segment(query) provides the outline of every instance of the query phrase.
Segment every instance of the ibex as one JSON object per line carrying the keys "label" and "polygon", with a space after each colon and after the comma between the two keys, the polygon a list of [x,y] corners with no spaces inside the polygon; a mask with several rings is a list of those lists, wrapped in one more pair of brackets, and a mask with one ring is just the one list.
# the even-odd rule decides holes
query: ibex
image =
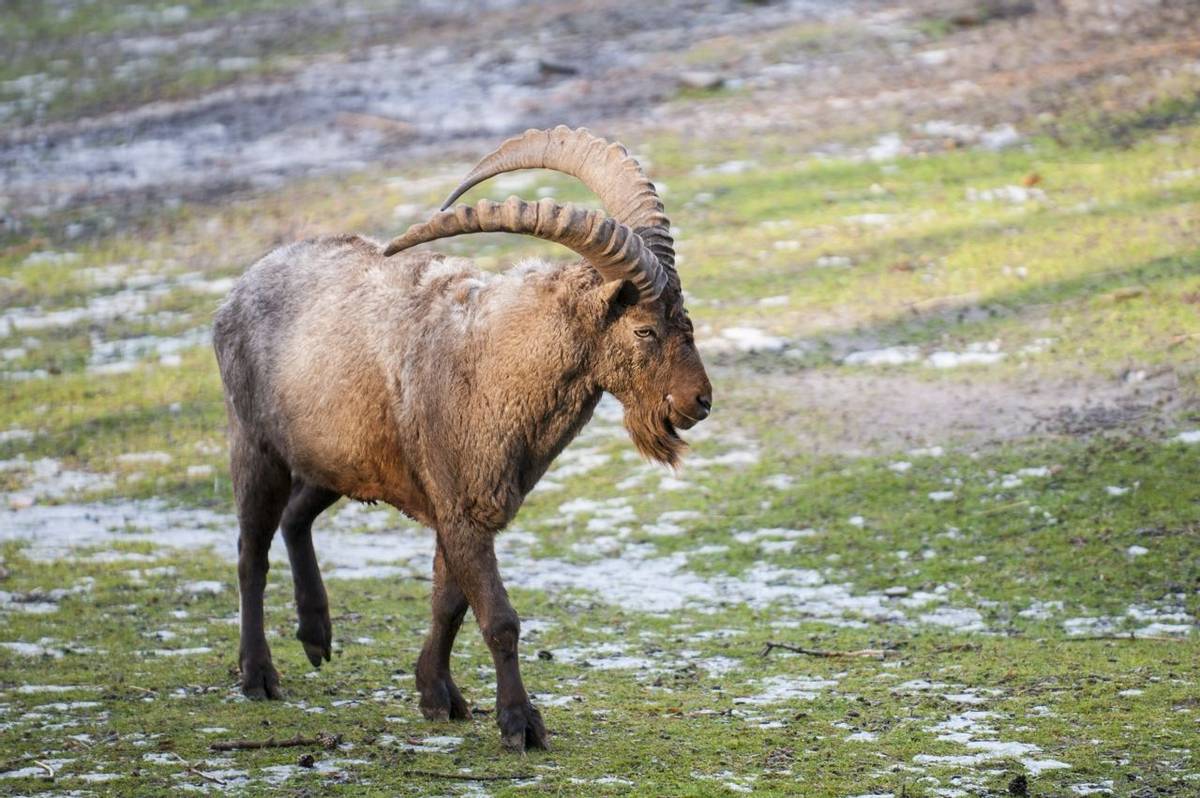
{"label": "ibex", "polygon": [[[297,636],[314,667],[330,659],[332,635],[328,601],[310,537],[313,520],[340,497],[387,502],[436,532],[431,627],[415,669],[421,711],[428,719],[467,719],[472,713],[449,673],[451,647],[469,605],[494,660],[497,680],[496,717],[506,749],[546,748],[547,732],[522,683],[517,656],[519,621],[498,573],[493,537],[509,523],[549,465],[587,422],[605,390],[623,403],[626,429],[642,455],[675,466],[685,446],[676,430],[690,428],[711,411],[711,386],[697,351],[678,280],[668,219],[655,188],[623,146],[562,126],[516,136],[482,159],[431,219],[385,245],[357,236],[311,239],[275,250],[258,261],[240,279],[215,315],[214,340],[228,411],[232,478],[239,524],[240,666],[242,691],[251,698],[280,698],[279,681],[264,633],[263,598],[271,539],[281,527],[290,559],[298,617]],[[561,243],[583,258],[571,264],[526,262],[498,275],[481,272],[467,260],[407,250],[436,239],[490,230],[524,234]],[[505,171],[541,167],[574,175],[599,196],[608,214],[544,200],[448,206],[470,187]]]}

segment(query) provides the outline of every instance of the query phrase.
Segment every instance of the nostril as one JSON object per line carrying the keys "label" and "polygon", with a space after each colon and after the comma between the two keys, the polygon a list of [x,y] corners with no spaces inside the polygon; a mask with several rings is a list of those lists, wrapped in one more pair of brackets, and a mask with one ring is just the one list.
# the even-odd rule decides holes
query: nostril
{"label": "nostril", "polygon": [[702,394],[696,397],[697,403],[707,411],[711,410],[711,396]]}

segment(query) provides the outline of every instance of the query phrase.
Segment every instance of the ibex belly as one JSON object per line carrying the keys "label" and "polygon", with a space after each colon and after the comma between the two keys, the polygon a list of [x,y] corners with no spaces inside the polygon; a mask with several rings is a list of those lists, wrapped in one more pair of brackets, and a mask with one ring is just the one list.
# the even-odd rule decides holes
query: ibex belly
{"label": "ibex belly", "polygon": [[428,501],[404,455],[396,422],[390,410],[388,393],[378,372],[367,367],[351,368],[310,355],[303,358],[289,358],[279,377],[277,392],[288,436],[286,444],[288,462],[293,471],[306,480],[360,501],[385,501],[427,525],[433,521]]}

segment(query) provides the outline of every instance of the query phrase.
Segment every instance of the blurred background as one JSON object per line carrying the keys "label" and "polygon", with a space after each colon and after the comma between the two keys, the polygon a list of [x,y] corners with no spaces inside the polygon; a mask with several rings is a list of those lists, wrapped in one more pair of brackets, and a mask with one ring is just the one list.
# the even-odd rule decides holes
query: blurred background
{"label": "blurred background", "polygon": [[[998,794],[1194,795],[1196,726],[1200,398],[1200,3],[1181,0],[715,0],[609,1],[3,0],[0,7],[0,441],[0,777],[31,791],[50,769],[116,790],[217,786],[164,754],[136,778],[121,763],[164,740],[230,785],[264,790],[298,777],[290,754],[267,751],[240,759],[210,757],[191,717],[244,736],[261,732],[233,698],[233,523],[222,400],[209,338],[212,312],[239,274],[270,248],[308,236],[357,232],[384,240],[430,214],[478,157],[527,127],[582,126],[628,145],[660,188],[675,228],[681,277],[715,389],[715,414],[692,433],[693,455],[681,473],[664,473],[636,459],[611,400],[548,475],[502,543],[504,567],[527,625],[532,677],[563,751],[522,774],[529,790],[674,794],[699,778],[710,790],[772,794],[938,796]],[[297,700],[263,712],[289,732],[352,728],[367,762],[333,752],[311,789],[370,783],[422,794],[403,766],[494,768],[490,722],[425,731],[459,743],[423,743],[405,674],[420,641],[430,537],[395,513],[341,503],[317,538],[331,580],[340,658],[312,681],[291,632],[287,567],[274,568],[269,603],[277,660]],[[496,271],[529,254],[560,259],[566,250],[533,240],[489,234],[435,244]],[[467,195],[595,201],[567,177],[533,172],[502,175]],[[461,685],[487,695],[487,652],[465,633]],[[106,694],[51,698],[15,688],[43,682],[107,685]],[[771,640],[878,655],[849,659],[760,650]],[[127,670],[150,695],[182,694],[169,706],[125,685]]]}

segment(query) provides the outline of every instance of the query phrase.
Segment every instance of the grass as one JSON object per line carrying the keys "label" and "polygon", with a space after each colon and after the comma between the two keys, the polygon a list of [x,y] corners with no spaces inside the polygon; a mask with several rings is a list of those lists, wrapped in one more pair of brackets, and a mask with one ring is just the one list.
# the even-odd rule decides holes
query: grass
{"label": "grass", "polygon": [[[594,419],[500,541],[502,566],[525,624],[523,671],[553,733],[550,753],[502,755],[489,710],[495,681],[487,652],[469,624],[454,655],[456,678],[479,713],[472,723],[429,724],[419,718],[411,672],[427,621],[429,535],[391,511],[344,504],[318,525],[317,546],[327,565],[336,639],[334,662],[314,673],[294,640],[286,560],[270,572],[267,624],[288,700],[252,705],[237,693],[234,537],[219,382],[206,344],[161,352],[151,347],[207,327],[224,284],[270,247],[305,236],[356,230],[386,238],[435,205],[454,180],[446,163],[383,176],[373,171],[294,182],[278,192],[145,211],[133,224],[74,241],[11,236],[0,251],[0,498],[15,508],[0,515],[0,644],[0,673],[0,792],[80,791],[119,796],[175,791],[379,795],[902,795],[911,798],[1003,794],[1028,778],[1030,795],[1063,795],[1089,784],[1118,795],[1187,795],[1200,789],[1196,752],[1200,565],[1196,550],[1197,450],[1175,436],[1196,426],[1200,130],[1185,88],[1121,127],[1122,135],[1045,135],[1006,151],[927,146],[885,163],[858,156],[882,130],[831,131],[852,147],[846,158],[800,157],[786,136],[690,141],[663,134],[643,143],[679,231],[680,267],[702,341],[720,341],[728,329],[751,326],[784,339],[781,352],[708,351],[718,411],[696,431],[690,467],[672,476],[640,463],[612,417]],[[849,419],[834,400],[804,413],[802,376],[923,385],[926,397],[966,385],[1011,392],[1069,382],[1100,393],[1136,376],[1173,378],[1172,397],[1147,386],[1140,417],[1105,433],[1067,431],[990,440],[942,429],[939,453],[895,437],[853,453],[814,445],[857,427],[893,425],[888,406]],[[494,268],[525,255],[560,256],[554,246],[506,236],[472,237],[444,245]],[[341,734],[341,746],[212,753],[213,740]],[[925,356],[991,342],[1006,356],[994,364],[935,370]],[[766,43],[776,59],[825,45],[828,30],[781,30]],[[568,179],[538,176],[529,186],[481,186],[472,197],[551,189],[559,199],[586,199]],[[875,368],[843,365],[850,351],[914,346],[913,362]],[[885,648],[884,659],[761,654],[768,640],[837,652]],[[114,341],[151,339],[121,374],[95,370]],[[26,23],[49,41],[73,41],[50,17]],[[350,555],[364,547],[390,571],[374,576]],[[720,41],[689,55],[700,66],[722,57]],[[45,315],[84,307],[91,311],[49,325]],[[211,4],[193,4],[187,25],[217,11]],[[1079,131],[1110,124],[1081,115]],[[673,102],[724,102],[721,93]]]}
{"label": "grass", "polygon": [[[785,572],[816,570],[862,594],[900,584],[917,591],[946,585],[945,606],[978,608],[991,636],[853,616],[857,629],[806,618],[802,607],[734,603],[659,613],[631,612],[604,602],[604,594],[515,591],[513,598],[533,632],[525,644],[525,677],[536,693],[568,697],[545,708],[555,750],[521,759],[501,756],[488,714],[469,724],[428,724],[418,719],[410,671],[425,626],[427,585],[410,579],[331,581],[339,648],[331,665],[313,674],[292,639],[287,568],[274,569],[268,591],[272,644],[290,696],[284,704],[248,704],[236,695],[233,568],[209,555],[187,557],[146,546],[118,546],[128,557],[155,555],[154,562],[30,561],[12,544],[5,550],[6,591],[33,599],[54,587],[77,587],[50,616],[10,612],[8,637],[59,649],[61,656],[33,659],[0,653],[0,681],[79,686],[65,693],[5,693],[6,763],[59,759],[57,785],[80,785],[83,773],[116,773],[103,787],[116,796],[203,782],[173,755],[257,794],[269,794],[271,778],[336,794],[426,794],[437,786],[414,771],[523,777],[525,786],[488,782],[494,795],[572,792],[628,794],[627,778],[637,794],[715,794],[747,786],[764,794],[848,795],[869,791],[926,795],[957,777],[999,791],[1024,768],[1003,755],[976,768],[953,758],[972,754],[935,727],[967,712],[990,712],[974,722],[995,730],[973,736],[1039,747],[1025,758],[1066,762],[1071,769],[1045,770],[1032,781],[1039,792],[1114,776],[1152,785],[1186,785],[1198,660],[1195,639],[1080,641],[1062,637],[1062,619],[1097,614],[1138,626],[1126,609],[1169,601],[1194,615],[1200,567],[1190,542],[1196,531],[1178,513],[1200,501],[1195,484],[1162,481],[1195,457],[1184,445],[1107,443],[927,459],[905,475],[889,470],[887,460],[859,459],[836,470],[811,462],[762,462],[749,474],[720,469],[695,478],[709,521],[697,523],[686,538],[653,538],[661,557],[723,542],[732,549],[717,563],[692,554],[696,574],[741,574],[764,562]],[[332,752],[305,749],[333,769],[308,771],[295,767],[299,751],[288,749],[215,755],[205,749],[211,740],[319,734],[342,733],[346,748]],[[554,520],[554,509],[531,503],[520,524],[535,531],[537,557],[597,537]],[[466,694],[486,709],[492,680],[488,654],[469,629],[454,660]],[[730,530],[776,524],[809,525],[819,532],[785,554],[731,541]],[[767,639],[826,649],[893,648],[887,661],[807,658],[782,652],[759,656]],[[747,705],[772,679],[828,681],[815,698]],[[994,487],[999,475],[1050,461],[1057,474],[1002,491]],[[639,520],[698,505],[693,494],[634,503]],[[763,497],[759,471],[803,475],[754,514]],[[561,497],[605,496],[603,473],[571,480]],[[404,750],[437,734],[464,738],[452,754]],[[635,669],[605,669],[606,646],[646,662]],[[953,503],[927,499],[948,477],[962,484]],[[1061,601],[1049,618],[1024,617],[1022,610]],[[1113,483],[1139,486],[1124,497],[1106,495]],[[1131,560],[1127,547],[1146,543],[1150,553]],[[178,658],[150,652],[211,648]],[[220,589],[190,592],[189,584],[210,580]],[[846,523],[852,512],[867,519],[861,528]],[[15,785],[45,785],[37,775]],[[267,779],[249,785],[239,772]]]}

